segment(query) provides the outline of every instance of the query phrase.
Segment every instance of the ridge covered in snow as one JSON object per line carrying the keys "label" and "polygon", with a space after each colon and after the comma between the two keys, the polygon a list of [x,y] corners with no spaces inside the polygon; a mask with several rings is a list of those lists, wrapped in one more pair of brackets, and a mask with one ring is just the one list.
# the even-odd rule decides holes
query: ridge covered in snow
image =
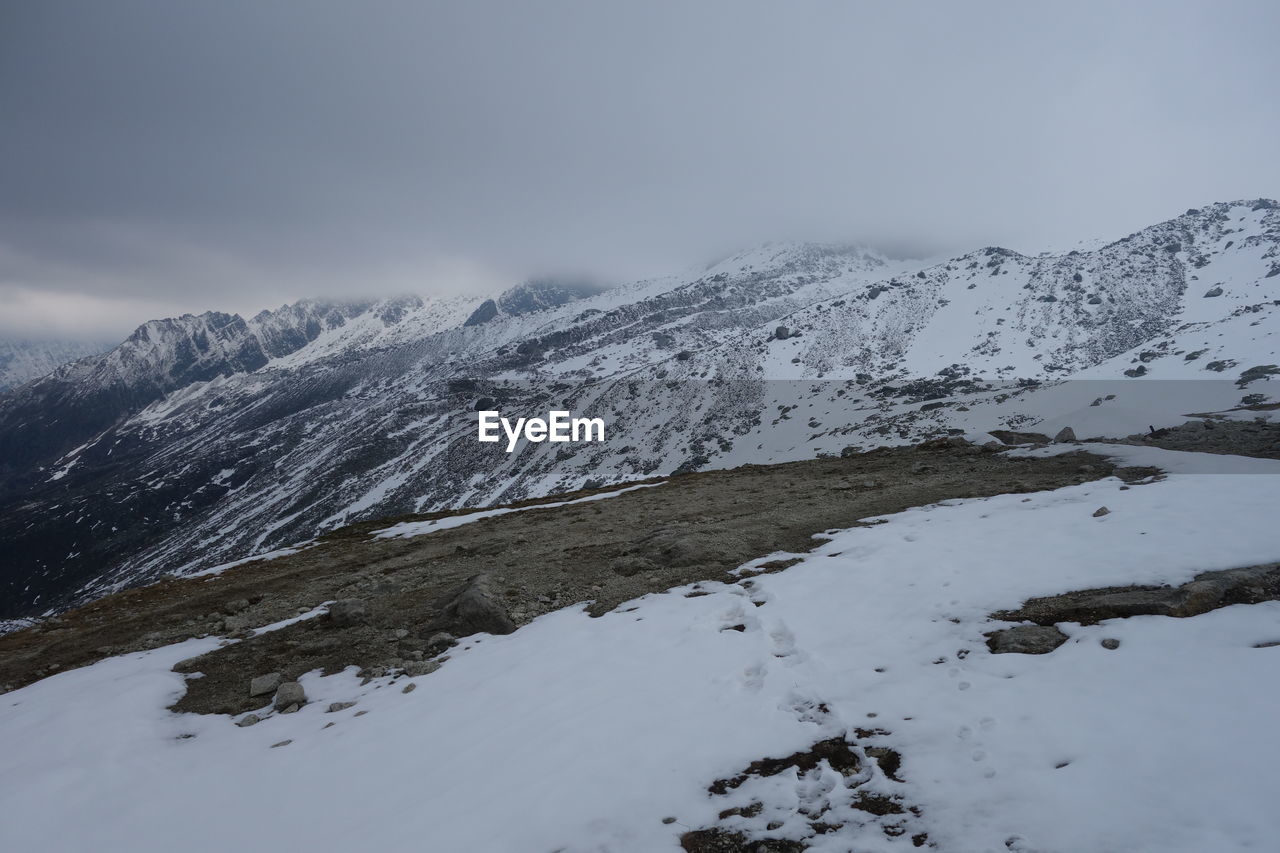
{"label": "ridge covered in snow", "polygon": [[79,359],[98,355],[112,348],[111,344],[100,342],[89,342],[74,340],[38,340],[11,338],[0,338],[0,393],[51,373],[60,366]]}

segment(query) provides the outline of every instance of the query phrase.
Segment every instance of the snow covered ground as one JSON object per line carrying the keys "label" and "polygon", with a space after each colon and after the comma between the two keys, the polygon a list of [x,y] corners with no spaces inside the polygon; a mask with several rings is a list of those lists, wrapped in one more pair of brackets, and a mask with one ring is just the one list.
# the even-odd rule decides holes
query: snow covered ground
{"label": "snow covered ground", "polygon": [[[1045,493],[951,501],[887,516],[882,524],[829,533],[797,566],[734,584],[710,584],[644,597],[596,620],[574,607],[548,614],[510,636],[472,638],[431,676],[361,684],[353,673],[302,679],[311,700],[301,711],[238,729],[228,717],[172,714],[164,709],[184,688],[172,664],[216,647],[218,640],[196,640],[56,675],[0,698],[0,849],[79,851],[261,850],[678,851],[680,833],[714,824],[754,832],[781,820],[773,835],[799,838],[810,829],[801,807],[845,827],[807,840],[813,850],[906,850],[920,831],[941,851],[1159,851],[1163,853],[1274,849],[1280,834],[1280,740],[1274,736],[1275,709],[1280,703],[1280,647],[1257,647],[1280,640],[1280,603],[1230,607],[1189,619],[1138,617],[1089,627],[1063,626],[1071,641],[1047,656],[989,655],[982,634],[997,627],[986,615],[1036,596],[1101,585],[1187,581],[1199,572],[1280,560],[1273,508],[1279,504],[1280,463],[1233,459],[1235,473],[1195,473],[1199,455],[1100,445],[1098,451],[1175,471],[1160,482],[1127,488],[1115,478]],[[878,817],[850,807],[855,793],[829,767],[749,781],[725,796],[708,795],[708,784],[740,773],[755,759],[787,755],[858,728],[884,730],[857,743],[899,750],[901,783],[875,773],[857,789],[896,795],[921,813]],[[717,821],[718,812],[757,800],[761,814]],[[327,703],[354,700],[355,707],[326,714]],[[881,827],[897,822],[907,831],[892,838]]]}

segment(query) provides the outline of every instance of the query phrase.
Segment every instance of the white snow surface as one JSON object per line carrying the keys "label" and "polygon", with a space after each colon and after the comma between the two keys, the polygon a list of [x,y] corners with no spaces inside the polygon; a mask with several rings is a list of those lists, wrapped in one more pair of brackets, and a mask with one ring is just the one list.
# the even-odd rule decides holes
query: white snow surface
{"label": "white snow surface", "polygon": [[[1116,478],[1037,494],[950,501],[884,517],[883,524],[830,532],[796,567],[736,584],[704,583],[691,599],[687,587],[645,597],[594,620],[576,606],[545,615],[511,636],[471,638],[409,694],[385,678],[362,687],[353,672],[302,679],[311,701],[298,712],[239,729],[227,718],[165,711],[184,687],[172,664],[217,647],[216,639],[195,640],[58,674],[0,698],[0,849],[79,851],[375,850],[384,851],[677,851],[681,832],[713,824],[720,810],[761,799],[764,813],[724,824],[757,834],[768,820],[785,821],[776,835],[800,838],[806,827],[796,808],[830,805],[825,819],[850,820],[840,831],[807,839],[815,851],[911,850],[910,835],[923,830],[939,851],[1176,852],[1271,850],[1280,836],[1280,741],[1273,732],[1280,700],[1280,647],[1254,647],[1280,639],[1280,603],[1229,607],[1190,619],[1143,617],[1065,628],[1070,641],[1047,656],[989,655],[982,634],[999,626],[986,615],[1034,596],[1102,585],[1186,582],[1199,572],[1280,560],[1273,515],[1280,489],[1273,463],[1240,460],[1240,473],[1195,474],[1196,455],[1156,451],[1171,473],[1159,482],[1127,488]],[[706,788],[760,758],[784,756],[857,727],[881,727],[890,733],[859,741],[900,750],[902,785],[875,775],[860,790],[891,791],[922,810],[899,838],[886,837],[877,818],[848,807],[852,793],[825,764],[801,779],[791,770],[714,798]],[[1153,459],[1146,449],[1103,446],[1101,451]],[[328,715],[327,703],[352,700],[356,707]],[[1107,637],[1122,641],[1113,652],[1098,643]]]}
{"label": "white snow surface", "polygon": [[566,501],[534,504],[522,507],[512,507],[483,510],[431,520],[414,522],[402,522],[373,533],[373,538],[410,538],[426,534],[459,527],[484,519],[521,511],[528,510],[552,508],[610,498],[633,490],[663,485],[659,482],[632,486]]}

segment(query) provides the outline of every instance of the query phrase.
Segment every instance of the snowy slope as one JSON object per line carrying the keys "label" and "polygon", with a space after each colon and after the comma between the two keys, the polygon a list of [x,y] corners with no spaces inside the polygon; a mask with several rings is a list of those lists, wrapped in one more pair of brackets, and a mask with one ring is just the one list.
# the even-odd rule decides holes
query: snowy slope
{"label": "snowy slope", "polygon": [[[1200,571],[1276,561],[1280,551],[1268,514],[1280,499],[1280,462],[1235,458],[1233,474],[1197,474],[1198,455],[1102,446],[1132,464],[1158,463],[1175,472],[1160,482],[1127,488],[1114,478],[1046,493],[951,501],[886,517],[880,525],[829,532],[799,564],[776,574],[645,597],[594,620],[575,606],[546,615],[509,637],[476,636],[430,676],[362,683],[353,673],[303,677],[310,704],[243,729],[226,716],[173,715],[163,709],[184,690],[171,665],[217,646],[215,638],[114,658],[7,693],[0,709],[0,776],[21,782],[0,787],[0,848],[225,851],[231,849],[561,851],[677,851],[681,834],[713,825],[762,837],[802,840],[814,851],[911,850],[922,833],[938,851],[1187,853],[1272,849],[1280,828],[1272,794],[1280,785],[1280,743],[1272,734],[1280,695],[1280,605],[1236,605],[1188,619],[1137,617],[1087,627],[1064,625],[1071,640],[1049,655],[989,655],[982,635],[997,626],[986,615],[1034,596],[1098,585],[1187,581]],[[901,754],[901,768],[843,775],[829,764],[748,779],[720,796],[707,790],[762,758],[787,756],[826,738],[846,738],[867,767],[868,750],[889,748]],[[867,795],[887,797],[915,810],[878,816],[855,806]],[[329,702],[353,702],[356,706],[325,714]]]}
{"label": "snowy slope", "polygon": [[16,387],[50,373],[62,365],[75,360],[100,354],[112,347],[109,343],[59,340],[0,339],[0,392]]}
{"label": "snowy slope", "polygon": [[[799,244],[765,246],[694,271],[591,293],[551,283],[523,286],[494,299],[410,299],[358,304],[302,303],[247,320],[217,314],[150,323],[113,353],[56,373],[0,404],[0,509],[0,539],[16,557],[7,584],[16,617],[173,571],[189,572],[311,539],[320,531],[361,519],[521,499],[579,487],[706,468],[797,459],[954,433],[1075,427],[1080,437],[1124,435],[1271,398],[1280,306],[1280,211],[1272,201],[1211,204],[1094,249],[1030,256],[993,246],[941,262],[894,261],[857,247]],[[607,419],[608,442],[589,445],[525,445],[514,454],[475,441],[477,406],[524,417],[560,408]]]}

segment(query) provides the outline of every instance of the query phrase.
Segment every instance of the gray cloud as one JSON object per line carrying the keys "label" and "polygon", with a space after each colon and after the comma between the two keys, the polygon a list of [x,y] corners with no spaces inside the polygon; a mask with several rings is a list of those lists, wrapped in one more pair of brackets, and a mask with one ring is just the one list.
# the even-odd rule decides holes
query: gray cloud
{"label": "gray cloud", "polygon": [[119,333],[154,310],[255,309],[306,295],[479,288],[564,268],[617,280],[664,272],[770,239],[858,241],[906,254],[957,251],[995,242],[1032,252],[1094,236],[1117,237],[1197,204],[1280,193],[1274,82],[1280,75],[1274,41],[1280,10],[1273,2],[1027,3],[681,2],[362,2],[50,0],[5,6],[0,30],[0,329],[39,325],[50,311],[82,315],[66,325]]}

